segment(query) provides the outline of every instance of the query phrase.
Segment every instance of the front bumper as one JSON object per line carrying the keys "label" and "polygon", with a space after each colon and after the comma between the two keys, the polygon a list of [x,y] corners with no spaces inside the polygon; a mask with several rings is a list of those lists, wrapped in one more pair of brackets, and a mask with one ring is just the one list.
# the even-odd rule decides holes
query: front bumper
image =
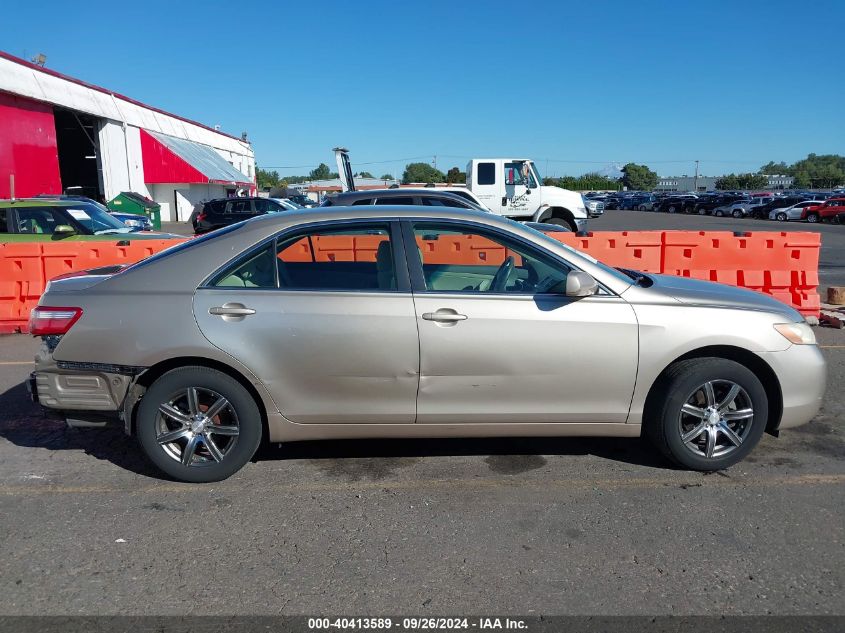
{"label": "front bumper", "polygon": [[574,221],[576,225],[576,232],[586,231],[587,227],[588,219],[584,218],[575,218]]}
{"label": "front bumper", "polygon": [[799,426],[808,422],[819,412],[825,392],[827,373],[826,361],[817,345],[793,345],[784,351],[758,353],[775,372],[781,387],[783,403],[783,411],[778,429],[782,430]]}

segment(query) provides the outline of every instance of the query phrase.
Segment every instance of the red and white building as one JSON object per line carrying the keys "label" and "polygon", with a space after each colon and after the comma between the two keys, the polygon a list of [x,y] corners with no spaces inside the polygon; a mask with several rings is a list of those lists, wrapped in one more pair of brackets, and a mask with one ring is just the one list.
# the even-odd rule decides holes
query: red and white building
{"label": "red and white building", "polygon": [[109,200],[122,191],[132,191],[151,198],[161,205],[163,221],[187,220],[196,202],[206,199],[255,192],[255,163],[253,150],[249,142],[188,119],[157,109],[111,91],[64,75],[0,51],[0,198],[69,193]]}

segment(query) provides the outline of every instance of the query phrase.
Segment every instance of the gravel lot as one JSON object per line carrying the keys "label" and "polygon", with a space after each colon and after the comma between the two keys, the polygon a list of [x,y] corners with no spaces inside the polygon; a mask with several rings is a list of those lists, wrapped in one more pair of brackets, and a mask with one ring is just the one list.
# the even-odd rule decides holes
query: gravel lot
{"label": "gravel lot", "polygon": [[[163,481],[144,461],[133,441],[117,430],[73,430],[46,418],[28,401],[22,381],[29,373],[37,341],[21,334],[0,339],[0,614],[246,614],[373,615],[381,613],[450,614],[845,614],[845,393],[845,333],[817,327],[816,332],[829,363],[828,398],[815,422],[775,438],[767,436],[746,461],[724,472],[708,475],[675,470],[639,440],[605,439],[414,440],[307,443],[262,449],[258,459],[225,483],[200,486]],[[780,230],[784,225],[765,222],[632,212],[611,212],[591,225],[592,230],[659,229]],[[825,283],[845,283],[844,227],[788,225],[787,228],[823,231],[822,274]]]}

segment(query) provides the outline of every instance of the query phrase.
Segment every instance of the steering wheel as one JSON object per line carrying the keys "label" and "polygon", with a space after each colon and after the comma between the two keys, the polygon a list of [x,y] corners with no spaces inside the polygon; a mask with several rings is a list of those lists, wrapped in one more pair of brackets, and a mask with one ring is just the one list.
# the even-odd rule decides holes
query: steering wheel
{"label": "steering wheel", "polygon": [[495,274],[491,282],[490,288],[490,292],[504,292],[506,289],[506,285],[511,273],[514,268],[515,261],[513,256],[508,256],[498,269]]}

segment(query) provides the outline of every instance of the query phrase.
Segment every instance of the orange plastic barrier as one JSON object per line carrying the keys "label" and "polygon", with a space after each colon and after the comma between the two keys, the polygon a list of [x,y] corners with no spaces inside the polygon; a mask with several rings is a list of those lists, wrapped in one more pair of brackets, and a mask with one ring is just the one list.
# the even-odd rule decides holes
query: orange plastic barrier
{"label": "orange plastic barrier", "polygon": [[156,240],[130,240],[126,246],[120,246],[115,242],[96,241],[78,242],[10,243],[0,243],[0,333],[27,332],[30,311],[37,303],[48,281],[61,274],[116,264],[132,264],[180,242],[176,239]]}
{"label": "orange plastic barrier", "polygon": [[[761,232],[745,233],[690,231],[645,231],[641,232],[600,232],[577,235],[570,233],[551,234],[562,242],[582,251],[609,265],[707,280],[740,286],[767,293],[810,316],[819,316],[818,263],[821,243],[819,234],[799,232]],[[114,242],[0,243],[0,332],[25,331],[31,309],[37,302],[48,280],[61,274],[109,265],[133,263],[171,246],[179,241],[172,240],[136,240],[122,246]],[[499,265],[508,257],[517,255],[496,243],[478,235],[440,235],[434,240],[421,235],[416,241],[426,264]],[[306,262],[349,261],[376,261],[378,245],[387,238],[381,235],[350,236],[330,235],[298,240],[279,255],[286,261]]]}

